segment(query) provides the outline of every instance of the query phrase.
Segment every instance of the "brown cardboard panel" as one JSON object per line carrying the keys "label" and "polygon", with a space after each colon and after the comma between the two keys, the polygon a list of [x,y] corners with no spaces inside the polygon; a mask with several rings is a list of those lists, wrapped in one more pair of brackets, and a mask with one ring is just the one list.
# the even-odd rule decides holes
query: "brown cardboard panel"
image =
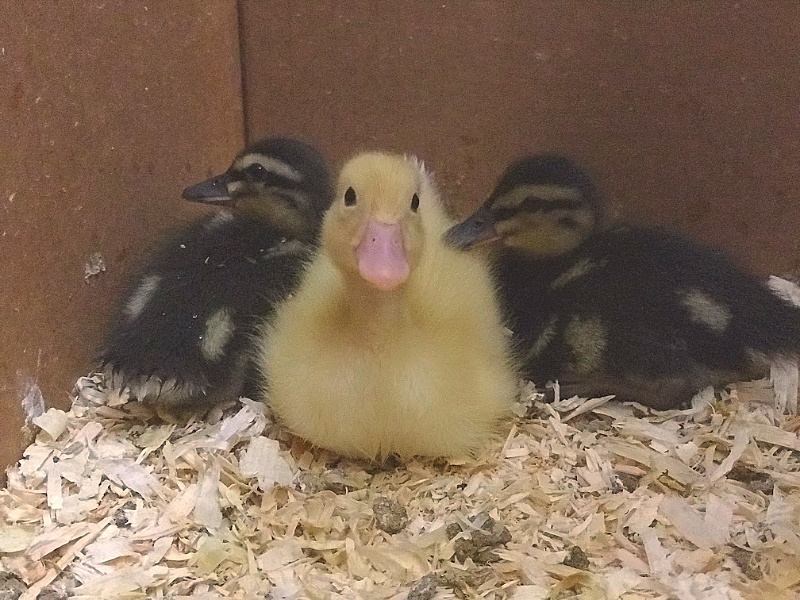
{"label": "brown cardboard panel", "polygon": [[[58,3],[39,1],[2,3],[0,10],[0,263],[0,434],[0,468],[16,458],[21,450],[18,378],[33,378],[43,390],[47,404],[64,408],[76,377],[86,373],[124,279],[152,241],[170,226],[200,214],[203,208],[180,201],[181,187],[226,166],[243,141],[236,3],[232,0],[176,0],[170,3],[117,1]],[[104,255],[108,271],[84,282],[84,265],[95,251]]]}
{"label": "brown cardboard panel", "polygon": [[490,1],[438,2],[411,0],[380,4],[354,0],[332,3],[271,3],[242,0],[245,102],[249,137],[277,131],[300,134],[321,144],[337,161],[362,148],[380,147],[420,153],[437,172],[448,195],[465,212],[478,205],[508,161],[522,151],[556,150],[581,158],[595,172],[614,209],[635,221],[677,226],[701,240],[727,248],[750,269],[763,273],[800,269],[800,101],[800,2],[587,2],[583,0],[515,2]]}

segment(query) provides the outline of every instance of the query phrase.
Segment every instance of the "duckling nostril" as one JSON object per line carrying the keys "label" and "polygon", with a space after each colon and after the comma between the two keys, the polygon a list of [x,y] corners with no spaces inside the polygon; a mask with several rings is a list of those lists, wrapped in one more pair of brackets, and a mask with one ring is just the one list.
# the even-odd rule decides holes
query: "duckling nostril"
{"label": "duckling nostril", "polygon": [[396,224],[390,225],[373,220],[369,221],[364,237],[356,250],[359,270],[364,278],[380,289],[388,290],[392,289],[404,281],[408,276],[410,268],[404,246],[401,227]]}

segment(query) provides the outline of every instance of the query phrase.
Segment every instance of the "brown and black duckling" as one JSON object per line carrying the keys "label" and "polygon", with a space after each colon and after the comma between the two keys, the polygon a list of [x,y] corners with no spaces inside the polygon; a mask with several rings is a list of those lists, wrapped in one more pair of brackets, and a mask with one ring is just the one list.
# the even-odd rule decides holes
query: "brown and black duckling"
{"label": "brown and black duckling", "polygon": [[501,292],[525,375],[538,385],[559,380],[562,394],[588,396],[611,394],[659,409],[682,408],[700,389],[760,376],[768,361],[780,357],[795,360],[800,350],[800,309],[778,297],[765,284],[740,268],[724,252],[699,245],[660,228],[636,227],[606,219],[596,186],[586,171],[570,159],[555,155],[534,155],[510,165],[481,209],[446,233],[450,245],[463,249],[494,240],[497,244],[494,254]]}
{"label": "brown and black duckling", "polygon": [[301,271],[316,245],[323,214],[332,200],[332,184],[326,162],[318,151],[302,141],[284,138],[270,138],[253,144],[235,158],[227,172],[185,189],[183,199],[215,205],[220,209],[167,236],[134,277],[117,310],[99,357],[111,388],[126,389],[136,398],[174,407],[206,405],[241,395],[249,378],[248,365],[252,356],[252,336],[256,327],[295,288]]}
{"label": "brown and black duckling", "polygon": [[509,409],[517,392],[517,377],[511,366],[509,339],[502,322],[488,263],[481,257],[446,247],[442,235],[452,223],[446,216],[430,176],[418,161],[386,153],[366,153],[349,160],[341,171],[333,203],[323,222],[320,247],[295,294],[278,308],[273,324],[265,328],[259,363],[265,377],[264,397],[276,415],[295,435],[343,455],[371,459],[392,455],[465,456],[483,444]]}

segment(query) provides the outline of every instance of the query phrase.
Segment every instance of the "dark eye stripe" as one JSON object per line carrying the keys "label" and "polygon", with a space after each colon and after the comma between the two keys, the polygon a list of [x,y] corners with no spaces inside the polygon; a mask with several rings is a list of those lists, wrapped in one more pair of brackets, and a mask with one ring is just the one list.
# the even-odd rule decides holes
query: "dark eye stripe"
{"label": "dark eye stripe", "polygon": [[243,169],[246,174],[254,179],[262,179],[266,177],[267,172],[262,165],[257,163],[254,163]]}
{"label": "dark eye stripe", "polygon": [[[499,221],[506,220],[520,213],[536,213],[534,212],[548,213],[561,210],[578,210],[586,207],[586,203],[581,200],[564,198],[556,199],[546,199],[535,196],[528,196],[515,207],[504,207],[492,208],[491,211],[495,219]],[[568,227],[574,226],[566,222],[561,219],[560,223]],[[574,224],[574,219],[568,219]]]}
{"label": "dark eye stripe", "polygon": [[519,209],[528,212],[537,212],[535,211],[549,212],[557,210],[574,210],[583,207],[585,203],[580,200],[563,198],[561,199],[545,199],[535,196],[528,196],[524,201],[519,204]]}
{"label": "dark eye stripe", "polygon": [[254,163],[240,171],[251,181],[255,181],[264,184],[268,186],[290,190],[303,189],[302,183],[266,169],[260,163]]}

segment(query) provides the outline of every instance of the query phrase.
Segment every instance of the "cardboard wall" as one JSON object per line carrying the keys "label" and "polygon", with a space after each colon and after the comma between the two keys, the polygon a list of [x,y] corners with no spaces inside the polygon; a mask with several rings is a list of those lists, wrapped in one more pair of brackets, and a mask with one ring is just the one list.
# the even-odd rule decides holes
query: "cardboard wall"
{"label": "cardboard wall", "polygon": [[[21,450],[20,380],[38,383],[49,406],[66,407],[75,378],[88,372],[110,311],[131,268],[150,244],[166,227],[199,214],[202,209],[179,200],[183,186],[226,166],[243,141],[237,10],[234,0],[176,0],[166,3],[112,1],[56,3],[34,0],[27,2],[3,2],[0,10],[0,298],[0,468],[19,457]],[[104,255],[107,271],[84,282],[84,265],[96,251]]]}

